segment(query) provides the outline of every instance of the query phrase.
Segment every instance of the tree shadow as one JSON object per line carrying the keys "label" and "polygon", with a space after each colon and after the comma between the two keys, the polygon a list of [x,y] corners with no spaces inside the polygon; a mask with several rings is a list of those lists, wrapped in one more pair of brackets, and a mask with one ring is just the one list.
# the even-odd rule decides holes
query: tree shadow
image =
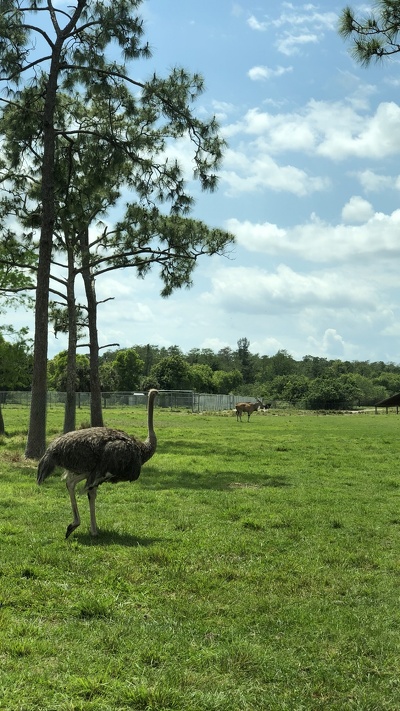
{"label": "tree shadow", "polygon": [[259,482],[255,480],[247,482],[242,480],[231,482],[228,486],[228,488],[250,488],[254,485],[254,488],[262,488],[269,487],[276,488],[287,487],[291,486],[289,479],[286,475],[263,475],[262,480]]}
{"label": "tree shadow", "polygon": [[[192,440],[189,442],[185,440],[166,439],[162,444],[162,448],[159,449],[164,454],[184,454],[193,455],[194,451],[198,451],[205,456],[204,448],[204,444],[201,440],[195,441]],[[217,453],[221,447],[214,445],[213,446],[213,453]],[[226,445],[220,449],[224,452],[226,452]]]}
{"label": "tree shadow", "polygon": [[80,545],[90,546],[115,545],[129,547],[147,547],[164,540],[161,538],[139,537],[126,533],[120,533],[116,531],[104,529],[99,529],[98,536],[91,536],[89,533],[79,532],[74,533],[71,541],[76,540]]}
{"label": "tree shadow", "polygon": [[269,474],[262,472],[248,472],[233,470],[228,470],[212,473],[206,470],[202,472],[194,471],[176,471],[165,469],[159,471],[149,468],[146,472],[145,468],[140,478],[140,485],[143,490],[159,490],[178,489],[228,491],[237,488],[260,488],[271,487],[275,488],[288,487],[292,485],[288,476],[283,474]]}

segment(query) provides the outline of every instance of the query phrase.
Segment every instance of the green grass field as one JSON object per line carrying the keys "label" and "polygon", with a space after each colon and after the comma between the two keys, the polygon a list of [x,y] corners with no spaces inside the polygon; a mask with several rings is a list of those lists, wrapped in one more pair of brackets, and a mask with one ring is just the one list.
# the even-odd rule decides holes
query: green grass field
{"label": "green grass field", "polygon": [[[63,534],[72,517],[66,489],[58,474],[37,488],[35,463],[23,459],[28,411],[6,407],[4,414],[8,436],[0,440],[0,708],[9,711],[121,711],[129,709],[167,711],[348,710],[400,710],[400,417],[390,414],[327,415],[259,413],[240,425],[235,417],[155,410],[155,425],[159,441],[158,454],[144,467],[138,483],[100,486],[97,502],[98,538],[90,538],[87,497],[79,497],[82,526],[66,541]],[[106,423],[145,437],[145,409],[105,411]],[[62,429],[62,410],[49,410],[49,440]],[[89,419],[83,411],[77,421]]]}

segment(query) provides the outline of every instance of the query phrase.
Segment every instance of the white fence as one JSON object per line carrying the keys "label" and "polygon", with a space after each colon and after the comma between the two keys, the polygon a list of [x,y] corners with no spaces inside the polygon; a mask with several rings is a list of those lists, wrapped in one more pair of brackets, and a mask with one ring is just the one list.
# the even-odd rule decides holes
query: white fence
{"label": "white fence", "polygon": [[[196,393],[188,390],[160,390],[156,402],[156,406],[175,410],[184,409],[194,412],[199,412],[233,410],[236,403],[242,401],[255,402],[256,398],[241,395]],[[146,395],[142,392],[103,392],[102,396],[104,409],[127,407],[142,406],[146,404]],[[31,400],[31,391],[2,391],[0,395],[0,402],[2,407],[13,406],[30,406]],[[66,394],[62,392],[48,391],[47,398],[48,407],[61,407],[65,405]],[[90,407],[90,392],[77,392],[77,408]]]}

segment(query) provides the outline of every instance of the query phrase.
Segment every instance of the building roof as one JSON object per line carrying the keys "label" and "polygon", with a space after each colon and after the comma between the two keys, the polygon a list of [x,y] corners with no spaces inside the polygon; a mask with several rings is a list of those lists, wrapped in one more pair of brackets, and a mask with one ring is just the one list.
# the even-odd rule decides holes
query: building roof
{"label": "building roof", "polygon": [[400,406],[400,393],[397,393],[375,404],[375,407],[385,407]]}

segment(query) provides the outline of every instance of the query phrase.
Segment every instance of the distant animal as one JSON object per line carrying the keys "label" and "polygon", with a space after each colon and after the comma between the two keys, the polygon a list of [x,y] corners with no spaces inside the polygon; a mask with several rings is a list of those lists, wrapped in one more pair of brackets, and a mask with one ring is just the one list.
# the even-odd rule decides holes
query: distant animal
{"label": "distant animal", "polygon": [[247,402],[237,403],[236,406],[236,411],[237,421],[242,421],[242,416],[243,412],[246,412],[248,416],[248,423],[251,415],[254,411],[256,411],[260,408],[264,409],[263,403],[258,398],[256,403]]}
{"label": "distant animal", "polygon": [[66,471],[65,479],[70,498],[73,516],[73,521],[67,526],[66,539],[81,524],[75,493],[75,486],[81,481],[86,480],[84,489],[88,494],[90,515],[90,531],[93,536],[98,534],[95,513],[95,502],[98,486],[105,482],[115,483],[123,481],[133,481],[139,478],[142,465],[152,457],[156,450],[157,441],[153,426],[154,401],[158,391],[153,389],[148,392],[148,407],[147,418],[148,434],[145,442],[122,431],[103,427],[94,427],[65,433],[51,442],[38,465],[37,481],[39,485],[50,475],[57,466],[64,467]]}

